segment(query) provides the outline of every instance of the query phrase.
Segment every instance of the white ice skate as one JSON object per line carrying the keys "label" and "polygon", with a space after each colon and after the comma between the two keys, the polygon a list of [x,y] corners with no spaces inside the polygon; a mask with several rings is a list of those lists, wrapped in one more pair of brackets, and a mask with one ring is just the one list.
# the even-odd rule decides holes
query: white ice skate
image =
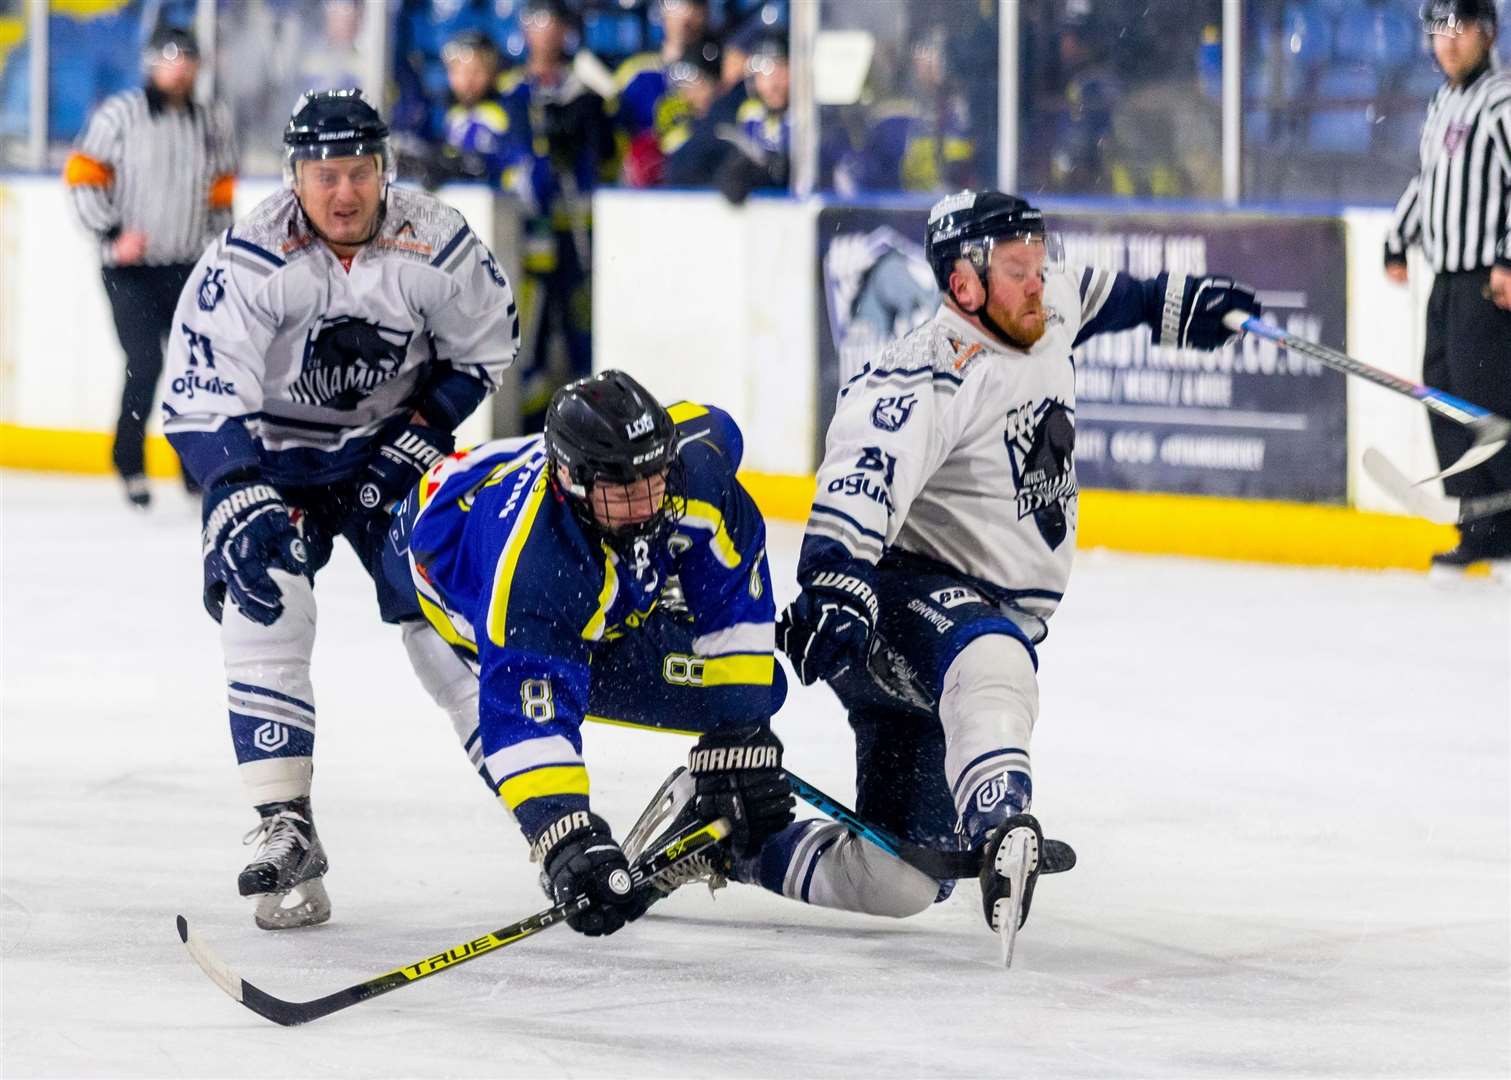
{"label": "white ice skate", "polygon": [[1043,843],[1042,832],[1036,819],[1028,814],[1019,814],[1009,818],[993,831],[984,850],[980,879],[985,917],[992,930],[999,935],[1003,967],[1011,967],[1017,931],[1026,921],[1040,867],[1040,854]]}

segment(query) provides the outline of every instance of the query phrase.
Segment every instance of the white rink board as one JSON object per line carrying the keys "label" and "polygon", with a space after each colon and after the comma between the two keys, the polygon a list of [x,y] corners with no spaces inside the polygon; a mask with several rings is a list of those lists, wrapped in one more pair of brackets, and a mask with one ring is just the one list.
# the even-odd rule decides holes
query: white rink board
{"label": "white rink board", "polygon": [[[322,575],[314,675],[321,720],[315,803],[330,858],[334,922],[277,936],[258,931],[233,887],[251,817],[234,775],[216,633],[199,606],[198,512],[164,483],[151,517],[129,516],[108,479],[0,475],[0,715],[3,719],[0,1075],[21,1076],[547,1076],[1504,1077],[1511,1068],[1511,747],[1511,609],[1507,592],[1481,580],[1444,588],[1417,574],[1331,572],[1098,554],[1083,557],[1043,654],[1043,713],[1034,744],[1037,813],[1081,854],[1075,872],[1041,881],[1012,973],[998,970],[972,884],[924,915],[901,923],[810,909],[746,887],[680,893],[623,934],[595,943],[562,928],[301,1029],[278,1029],[227,999],[186,956],[172,924],[179,911],[243,974],[279,996],[316,997],[465,941],[543,906],[522,841],[467,767],[448,725],[408,674],[396,632],[378,625],[370,586],[345,552]],[[595,726],[585,734],[597,806],[621,829],[687,745],[679,738]],[[827,690],[798,691],[776,721],[793,769],[844,798],[851,795],[850,736]],[[771,551],[779,603],[791,598],[797,531],[775,526]]]}

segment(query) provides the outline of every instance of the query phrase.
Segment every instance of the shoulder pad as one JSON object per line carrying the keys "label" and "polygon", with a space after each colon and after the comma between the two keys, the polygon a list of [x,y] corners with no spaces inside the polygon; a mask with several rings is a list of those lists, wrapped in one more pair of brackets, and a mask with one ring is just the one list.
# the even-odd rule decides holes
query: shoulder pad
{"label": "shoulder pad", "polygon": [[743,457],[743,436],[737,424],[727,412],[714,406],[683,401],[668,405],[668,412],[676,425],[681,454],[686,455],[691,451],[696,456],[700,451],[694,447],[705,447],[716,452],[728,461],[730,470],[738,470]]}
{"label": "shoulder pad", "polygon": [[269,196],[226,233],[223,242],[232,260],[265,277],[284,265],[292,257],[297,257],[314,239],[301,228],[301,215],[294,192],[284,189]]}
{"label": "shoulder pad", "polygon": [[460,212],[428,193],[407,188],[390,187],[386,215],[382,229],[371,244],[384,252],[418,261],[423,260],[437,266],[448,267],[462,248],[467,247],[471,233],[466,221]]}

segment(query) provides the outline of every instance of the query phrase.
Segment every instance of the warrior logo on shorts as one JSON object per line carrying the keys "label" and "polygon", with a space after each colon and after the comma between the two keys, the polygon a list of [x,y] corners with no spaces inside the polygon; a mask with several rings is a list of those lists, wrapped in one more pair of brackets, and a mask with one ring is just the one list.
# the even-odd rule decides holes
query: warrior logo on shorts
{"label": "warrior logo on shorts", "polygon": [[300,374],[289,390],[291,400],[304,404],[340,409],[351,409],[397,373],[405,358],[412,331],[389,328],[352,316],[341,316],[333,318],[320,317],[307,335]]}
{"label": "warrior logo on shorts", "polygon": [[1016,500],[1019,520],[1032,515],[1042,537],[1051,549],[1057,549],[1068,535],[1068,513],[1073,513],[1072,502],[1077,494],[1073,457],[1075,434],[1072,410],[1058,401],[1046,401],[1033,408],[1026,407],[1010,415],[1004,438],[1017,484]]}

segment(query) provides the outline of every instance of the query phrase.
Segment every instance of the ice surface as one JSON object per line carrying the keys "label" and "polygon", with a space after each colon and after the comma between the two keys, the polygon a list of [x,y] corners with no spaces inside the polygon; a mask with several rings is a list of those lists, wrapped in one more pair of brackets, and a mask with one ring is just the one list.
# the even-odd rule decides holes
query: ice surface
{"label": "ice surface", "polygon": [[[321,729],[315,797],[336,917],[328,926],[273,935],[257,930],[233,886],[250,824],[227,739],[217,635],[200,607],[196,512],[166,486],[151,517],[130,516],[113,483],[3,475],[3,890],[1,894],[4,1076],[1036,1076],[1506,1076],[1511,1070],[1511,750],[1511,592],[1483,581],[1445,587],[1414,575],[1328,572],[1085,553],[1042,658],[1043,712],[1034,746],[1036,807],[1048,833],[1072,840],[1082,859],[1074,873],[1042,880],[1010,974],[999,970],[972,884],[924,915],[899,923],[807,908],[749,888],[685,889],[621,935],[594,942],[560,929],[301,1029],[279,1029],[235,1004],[206,979],[180,946],[172,919],[180,910],[241,974],[281,997],[313,998],[457,944],[543,906],[523,842],[468,769],[445,721],[412,679],[396,632],[379,624],[369,585],[345,551],[322,576],[315,670]],[[687,745],[676,737],[594,726],[586,736],[596,804],[622,829]],[[845,798],[853,793],[844,716],[825,690],[798,691],[776,722],[794,769]],[[781,600],[790,595],[797,529],[775,526],[771,550]]]}

